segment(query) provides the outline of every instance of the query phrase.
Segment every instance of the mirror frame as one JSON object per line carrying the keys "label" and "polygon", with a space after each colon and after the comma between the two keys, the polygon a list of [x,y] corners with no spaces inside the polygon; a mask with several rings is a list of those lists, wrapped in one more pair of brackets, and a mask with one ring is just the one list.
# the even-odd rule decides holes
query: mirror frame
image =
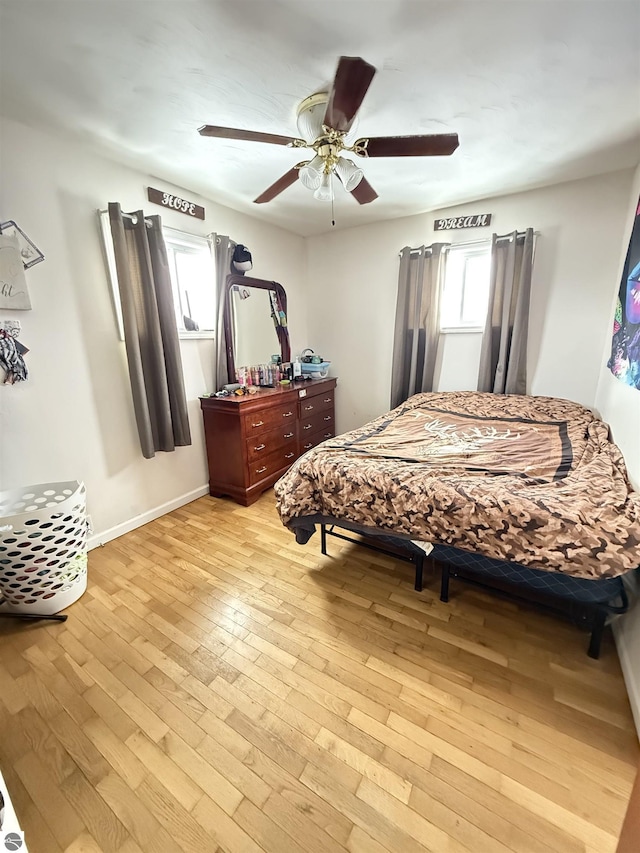
{"label": "mirror frame", "polygon": [[[226,277],[224,300],[223,320],[225,339],[228,379],[230,383],[236,382],[236,370],[234,352],[234,343],[231,307],[232,294],[234,286],[276,291],[288,321],[287,298],[285,289],[280,283],[251,277],[239,274],[231,274]],[[290,343],[288,326],[276,326],[275,330],[280,346],[282,362],[289,362],[291,357]]]}

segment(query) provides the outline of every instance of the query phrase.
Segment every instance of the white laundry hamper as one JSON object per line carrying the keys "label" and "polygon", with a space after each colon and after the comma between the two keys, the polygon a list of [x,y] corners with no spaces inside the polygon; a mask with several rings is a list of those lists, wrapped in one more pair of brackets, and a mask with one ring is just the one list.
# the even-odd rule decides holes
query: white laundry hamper
{"label": "white laundry hamper", "polygon": [[87,584],[87,533],[86,494],[84,484],[76,481],[32,485],[18,489],[0,492],[0,597],[2,601],[0,612],[44,616],[55,614],[72,604],[85,592]]}

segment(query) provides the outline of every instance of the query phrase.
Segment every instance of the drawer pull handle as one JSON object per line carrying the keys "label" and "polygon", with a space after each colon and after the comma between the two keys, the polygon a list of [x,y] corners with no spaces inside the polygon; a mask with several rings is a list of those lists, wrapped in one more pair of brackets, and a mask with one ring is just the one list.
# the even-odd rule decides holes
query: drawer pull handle
{"label": "drawer pull handle", "polygon": [[303,449],[306,450],[311,449],[313,446],[313,444],[311,443],[304,445]]}
{"label": "drawer pull handle", "polygon": [[304,426],[303,427],[304,430],[308,430],[312,428],[312,424],[308,424]]}
{"label": "drawer pull handle", "polygon": [[256,428],[263,425],[264,423],[261,419],[260,421],[252,423],[252,427],[255,428]]}
{"label": "drawer pull handle", "polygon": [[322,401],[325,403],[330,403],[332,402],[332,398],[330,397],[328,398],[326,398]]}
{"label": "drawer pull handle", "polygon": [[260,474],[265,472],[266,470],[267,472],[267,466],[264,466],[256,470],[256,474]]}
{"label": "drawer pull handle", "polygon": [[293,457],[295,455],[292,451],[291,453],[285,454],[285,459],[289,459]]}
{"label": "drawer pull handle", "polygon": [[293,415],[293,412],[289,411],[282,414],[283,417],[289,417]]}
{"label": "drawer pull handle", "polygon": [[309,406],[302,407],[304,411],[309,411],[313,410],[314,406],[313,405],[309,405]]}
{"label": "drawer pull handle", "polygon": [[332,420],[332,416],[326,416],[322,419],[325,421],[330,421]]}
{"label": "drawer pull handle", "polygon": [[260,451],[264,449],[265,449],[266,445],[263,443],[259,445],[254,447],[255,452],[256,451]]}
{"label": "drawer pull handle", "polygon": [[293,438],[294,434],[293,432],[289,432],[283,435],[284,440],[285,439]]}
{"label": "drawer pull handle", "polygon": [[325,433],[323,437],[326,438],[330,438],[334,435],[330,432],[326,433]]}

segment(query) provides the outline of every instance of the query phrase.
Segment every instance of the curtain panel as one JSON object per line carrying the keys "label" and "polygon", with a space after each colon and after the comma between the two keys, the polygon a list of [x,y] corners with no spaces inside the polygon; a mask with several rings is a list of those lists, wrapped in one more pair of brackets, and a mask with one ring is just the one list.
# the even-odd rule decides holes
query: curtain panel
{"label": "curtain panel", "polygon": [[167,256],[159,215],[145,218],[142,211],[124,215],[119,204],[111,202],[108,206],[125,336],[125,342],[135,415],[143,457],[152,458],[156,451],[173,451],[177,447],[191,444],[181,357]]}
{"label": "curtain panel", "polygon": [[236,243],[227,236],[213,233],[209,237],[213,243],[215,254],[216,321],[215,372],[215,389],[220,390],[222,386],[231,382],[235,382],[235,377],[228,376],[227,359],[227,347],[233,345],[233,341],[227,341],[224,326],[224,307],[226,295],[225,287],[227,276],[231,274],[231,263]]}
{"label": "curtain panel", "polygon": [[437,243],[427,247],[423,246],[418,249],[405,248],[401,251],[394,337],[391,390],[391,407],[395,408],[415,393],[433,390],[433,383],[439,338],[439,310],[441,289],[444,278],[448,244]]}
{"label": "curtain panel", "polygon": [[478,383],[478,390],[496,393],[527,394],[527,359],[528,325],[533,257],[534,231],[530,228],[523,232],[514,232],[504,237],[492,236],[490,290],[486,323],[482,341]]}

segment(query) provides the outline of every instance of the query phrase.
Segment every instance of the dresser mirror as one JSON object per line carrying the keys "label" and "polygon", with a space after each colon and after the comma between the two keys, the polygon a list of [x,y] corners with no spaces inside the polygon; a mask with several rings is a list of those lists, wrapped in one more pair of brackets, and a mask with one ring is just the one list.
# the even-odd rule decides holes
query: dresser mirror
{"label": "dresser mirror", "polygon": [[285,290],[279,283],[237,274],[227,276],[225,288],[223,317],[226,346],[227,366],[229,382],[236,382],[236,367],[270,362],[272,354],[279,353],[283,362],[290,362],[290,344],[287,324],[287,299]]}

